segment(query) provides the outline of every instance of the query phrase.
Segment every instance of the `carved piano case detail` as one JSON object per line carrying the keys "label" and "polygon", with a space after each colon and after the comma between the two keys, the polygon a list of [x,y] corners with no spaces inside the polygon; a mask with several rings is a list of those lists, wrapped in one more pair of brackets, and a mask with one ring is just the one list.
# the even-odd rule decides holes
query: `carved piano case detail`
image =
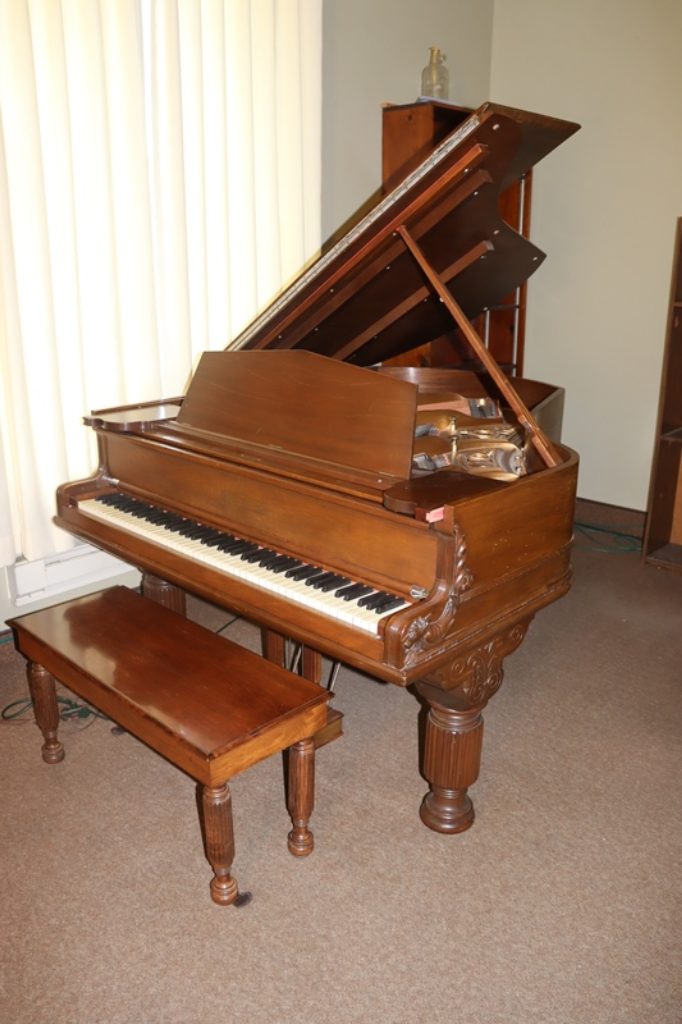
{"label": "carved piano case detail", "polygon": [[[59,488],[57,524],[142,569],[147,596],[182,610],[182,592],[190,591],[262,626],[267,657],[282,661],[286,637],[303,645],[302,672],[318,679],[322,654],[404,688],[413,683],[430,706],[423,769],[431,786],[420,815],[434,831],[458,832],[473,823],[473,809],[467,790],[478,775],[482,734],[481,710],[501,684],[503,659],[519,645],[534,614],[568,590],[578,459],[560,443],[562,389],[503,375],[469,324],[488,304],[507,294],[539,265],[544,255],[505,225],[498,213],[497,194],[578,128],[574,124],[487,104],[474,113],[360,223],[277,298],[224,352],[204,353],[185,397],[92,413],[85,421],[97,434],[100,464],[92,477]],[[380,366],[382,360],[439,336],[455,321],[487,373]]]}

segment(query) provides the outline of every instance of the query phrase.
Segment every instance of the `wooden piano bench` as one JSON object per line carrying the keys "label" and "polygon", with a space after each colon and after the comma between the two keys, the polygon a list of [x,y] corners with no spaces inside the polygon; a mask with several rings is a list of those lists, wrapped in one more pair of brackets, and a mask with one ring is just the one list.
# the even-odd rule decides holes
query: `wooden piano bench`
{"label": "wooden piano bench", "polygon": [[51,765],[64,759],[64,749],[58,738],[59,715],[54,680],[59,681],[198,781],[201,797],[206,855],[215,874],[210,884],[211,898],[220,905],[247,903],[251,894],[240,895],[231,870],[235,855],[229,779],[267,757],[289,749],[287,806],[294,822],[287,843],[292,855],[305,856],[313,850],[313,837],[308,827],[314,796],[314,735],[326,722],[327,690],[290,672],[126,588],[116,587],[11,620],[16,648],[28,659],[28,678],[37,723],[44,736],[43,759]]}

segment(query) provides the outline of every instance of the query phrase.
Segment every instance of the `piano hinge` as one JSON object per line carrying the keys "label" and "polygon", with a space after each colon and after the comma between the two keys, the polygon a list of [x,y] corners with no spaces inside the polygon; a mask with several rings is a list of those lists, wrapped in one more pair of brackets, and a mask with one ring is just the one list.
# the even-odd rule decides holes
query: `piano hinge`
{"label": "piano hinge", "polygon": [[424,588],[416,585],[412,585],[410,589],[410,596],[417,600],[421,600],[425,599],[428,595],[428,591]]}

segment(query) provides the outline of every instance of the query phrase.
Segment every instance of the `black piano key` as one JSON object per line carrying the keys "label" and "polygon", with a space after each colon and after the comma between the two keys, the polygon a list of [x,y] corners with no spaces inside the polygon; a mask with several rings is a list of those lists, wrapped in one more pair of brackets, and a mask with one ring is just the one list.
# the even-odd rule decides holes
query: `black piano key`
{"label": "black piano key", "polygon": [[376,591],[376,592],[358,600],[358,605],[372,610],[373,606],[382,600],[394,596],[386,592],[380,591]]}
{"label": "black piano key", "polygon": [[215,532],[212,528],[205,525],[197,525],[191,533],[186,533],[185,536],[195,540],[203,541],[205,538],[209,538],[215,534]]}
{"label": "black piano key", "polygon": [[345,601],[354,601],[358,598],[374,592],[374,588],[360,583],[352,583],[349,585],[344,585],[335,591],[335,596],[342,598]]}
{"label": "black piano key", "polygon": [[155,511],[148,513],[145,519],[151,523],[155,523],[159,525],[164,525],[177,519],[177,515],[175,513],[171,513],[164,510],[155,510]]}
{"label": "black piano key", "polygon": [[225,535],[224,537],[219,539],[215,545],[211,544],[209,546],[214,546],[219,550],[229,553],[230,547],[240,542],[239,539],[231,535]]}
{"label": "black piano key", "polygon": [[279,560],[269,565],[270,570],[276,573],[284,573],[288,570],[301,567],[305,564],[301,561],[291,556],[282,556],[281,560]]}
{"label": "black piano key", "polygon": [[397,596],[389,595],[388,597],[372,606],[372,610],[379,614],[383,613],[404,603],[403,599]]}
{"label": "black piano key", "polygon": [[269,554],[275,555],[277,553],[270,549],[264,548],[259,545],[255,545],[253,550],[243,552],[240,556],[243,561],[254,564],[258,563],[261,557],[265,557]]}
{"label": "black piano key", "polygon": [[330,592],[336,589],[341,585],[351,583],[350,578],[339,576],[335,574],[332,579],[327,580],[316,586],[313,581],[313,586],[323,592]]}
{"label": "black piano key", "polygon": [[224,536],[224,534],[214,528],[204,524],[195,535],[194,539],[198,540],[203,543],[205,541],[220,536]]}
{"label": "black piano key", "polygon": [[202,544],[208,546],[216,546],[219,542],[228,538],[229,536],[222,531],[211,527],[206,527],[206,533],[199,538]]}
{"label": "black piano key", "polygon": [[318,589],[320,585],[337,575],[329,571],[322,571],[314,577],[308,577],[306,580],[306,585]]}
{"label": "black piano key", "polygon": [[219,550],[222,550],[229,554],[236,555],[240,555],[243,551],[251,550],[258,546],[251,542],[238,538],[221,542],[218,546]]}
{"label": "black piano key", "polygon": [[203,533],[205,527],[192,522],[188,522],[182,526],[178,532],[183,536],[189,539],[195,539]]}
{"label": "black piano key", "polygon": [[279,552],[270,552],[272,553],[265,554],[258,560],[257,564],[261,567],[270,569],[275,565],[279,563],[282,559],[288,557]]}
{"label": "black piano key", "polygon": [[129,509],[129,514],[130,514],[137,518],[144,518],[152,510],[152,506],[150,506],[144,503],[138,502],[135,507]]}
{"label": "black piano key", "polygon": [[175,515],[164,524],[164,528],[173,533],[179,533],[188,521],[179,515]]}
{"label": "black piano key", "polygon": [[202,543],[209,547],[219,547],[220,545],[230,543],[236,541],[235,536],[215,529],[215,536],[206,538],[202,540]]}
{"label": "black piano key", "polygon": [[133,507],[137,504],[137,500],[118,493],[108,495],[104,495],[97,499],[102,501],[106,505],[117,508],[122,509],[129,507]]}
{"label": "black piano key", "polygon": [[325,571],[318,567],[310,565],[304,565],[300,568],[294,569],[285,572],[285,576],[297,581],[302,581],[321,574]]}

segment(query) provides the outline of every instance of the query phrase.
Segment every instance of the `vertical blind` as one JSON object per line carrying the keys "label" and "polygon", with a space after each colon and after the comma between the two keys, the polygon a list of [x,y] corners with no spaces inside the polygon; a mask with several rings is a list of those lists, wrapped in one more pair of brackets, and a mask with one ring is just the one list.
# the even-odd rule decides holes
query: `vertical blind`
{"label": "vertical blind", "polygon": [[222,348],[320,248],[321,0],[0,0],[0,566],[69,549],[74,540],[51,525],[57,484],[89,475],[95,468],[92,433],[80,424],[90,409],[180,395],[198,352]]}

